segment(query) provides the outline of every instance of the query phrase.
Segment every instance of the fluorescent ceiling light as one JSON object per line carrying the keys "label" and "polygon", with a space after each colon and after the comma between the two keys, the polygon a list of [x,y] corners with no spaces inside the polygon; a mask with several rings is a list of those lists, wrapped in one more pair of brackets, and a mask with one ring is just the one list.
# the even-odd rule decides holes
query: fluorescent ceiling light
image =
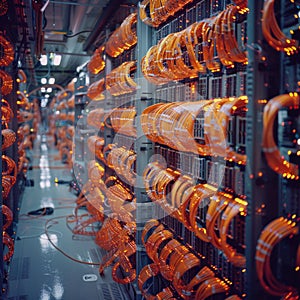
{"label": "fluorescent ceiling light", "polygon": [[47,82],[47,80],[44,76],[41,80],[42,85],[43,84],[46,84]]}
{"label": "fluorescent ceiling light", "polygon": [[54,66],[59,66],[61,62],[62,56],[59,54],[54,54],[53,63]]}
{"label": "fluorescent ceiling light", "polygon": [[52,92],[52,88],[50,87],[48,88],[47,89],[47,93],[51,93]]}
{"label": "fluorescent ceiling light", "polygon": [[55,82],[55,78],[54,77],[50,77],[48,81],[49,84],[54,84]]}
{"label": "fluorescent ceiling light", "polygon": [[45,93],[46,91],[45,87],[42,87],[41,90],[42,93]]}
{"label": "fluorescent ceiling light", "polygon": [[48,60],[47,59],[47,55],[41,55],[40,61],[41,65],[45,66],[46,65],[47,65]]}
{"label": "fluorescent ceiling light", "polygon": [[45,98],[49,98],[50,97],[48,93],[47,95],[46,93]]}

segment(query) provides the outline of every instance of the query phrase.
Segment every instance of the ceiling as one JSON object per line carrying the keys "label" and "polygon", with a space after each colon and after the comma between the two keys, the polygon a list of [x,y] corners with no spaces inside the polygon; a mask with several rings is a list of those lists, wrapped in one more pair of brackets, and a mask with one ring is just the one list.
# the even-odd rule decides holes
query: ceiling
{"label": "ceiling", "polygon": [[[27,88],[29,91],[41,86],[41,77],[55,77],[55,83],[65,87],[77,74],[77,67],[81,66],[87,63],[96,48],[106,41],[109,35],[123,20],[131,11],[138,2],[134,0],[56,0],[28,0],[24,2],[21,0],[14,0],[16,5],[21,2],[24,6],[24,11],[27,27],[26,29],[27,41],[24,47],[25,58],[22,67],[28,72],[31,79]],[[40,63],[39,58],[41,54],[52,55],[51,53],[62,54],[62,63],[58,66],[48,65],[43,67]],[[19,28],[19,36],[24,35],[24,28]]]}
{"label": "ceiling", "polygon": [[103,14],[103,9],[109,0],[83,0],[77,1],[55,0],[51,0],[43,4],[46,6],[43,15],[43,29],[44,39],[41,53],[49,56],[51,53],[62,54],[62,60],[60,66],[42,66],[39,64],[36,65],[35,70],[37,81],[40,82],[40,77],[49,76],[56,78],[56,83],[65,86],[72,78],[76,76],[76,68],[89,60],[91,52],[89,48],[84,50],[84,44],[93,30],[98,19]]}

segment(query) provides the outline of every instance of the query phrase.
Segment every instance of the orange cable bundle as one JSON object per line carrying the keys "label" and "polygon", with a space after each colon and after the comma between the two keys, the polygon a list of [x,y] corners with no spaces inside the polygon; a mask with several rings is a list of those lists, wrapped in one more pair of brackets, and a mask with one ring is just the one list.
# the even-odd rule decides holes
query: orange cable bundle
{"label": "orange cable bundle", "polygon": [[95,157],[99,159],[103,158],[103,154],[102,150],[105,143],[104,139],[98,136],[90,136],[87,140],[87,142],[88,148],[91,153],[91,154],[95,154]]}
{"label": "orange cable bundle", "polygon": [[124,181],[128,183],[133,186],[135,183],[136,178],[136,174],[134,170],[134,166],[136,159],[136,155],[134,151],[126,149],[125,147],[115,147],[108,153],[106,161],[107,161],[107,165],[111,168],[115,170],[115,171],[122,179]]}
{"label": "orange cable bundle", "polygon": [[265,0],[264,3],[262,21],[262,30],[263,34],[269,45],[278,51],[282,51],[289,55],[296,53],[298,48],[298,41],[288,38],[281,30],[277,22],[274,10],[274,6],[275,0]]}
{"label": "orange cable bundle", "polygon": [[90,111],[87,116],[87,124],[94,127],[99,130],[103,127],[103,122],[105,113],[103,109],[101,108],[97,108],[95,109]]}
{"label": "orange cable bundle", "polygon": [[142,268],[138,277],[138,287],[141,292],[143,296],[146,300],[154,300],[156,297],[153,295],[149,293],[149,286],[147,289],[146,285],[147,281],[159,275],[159,269],[157,265],[153,263],[154,264],[147,265]]}
{"label": "orange cable bundle", "polygon": [[[132,241],[125,245],[126,246],[122,250],[119,256],[119,260],[115,263],[112,269],[112,277],[114,281],[120,284],[127,284],[134,281],[136,278],[136,268],[135,263],[132,263],[135,261],[136,249],[136,245],[134,241]],[[118,273],[118,269],[122,269],[123,271],[124,277],[120,278]]]}
{"label": "orange cable bundle", "polygon": [[136,110],[134,106],[132,107],[120,108],[116,108],[111,111],[110,116],[111,125],[115,132],[121,134],[123,134],[129,136],[136,137],[137,133],[137,128],[136,130],[135,124]]}
{"label": "orange cable bundle", "polygon": [[25,73],[22,69],[18,69],[18,75],[17,82],[20,83],[26,83],[27,79],[27,77]]}
{"label": "orange cable bundle", "polygon": [[[236,14],[249,12],[246,8],[239,11],[239,7],[231,5],[216,16],[194,23],[185,29],[179,32],[169,34],[159,41],[157,45],[151,47],[141,61],[142,72],[145,78],[152,83],[158,85],[164,84],[170,81],[181,80],[187,78],[194,78],[198,76],[198,72],[205,73],[207,69],[213,72],[219,72],[222,64],[227,68],[233,68],[235,62],[247,64],[247,53],[241,49],[237,41],[235,30]],[[217,52],[220,62],[216,59],[215,52]],[[198,53],[201,53],[201,61],[198,60]]]}
{"label": "orange cable bundle", "polygon": [[7,66],[11,64],[14,59],[14,50],[12,45],[4,36],[0,35],[0,45],[1,49],[0,60],[0,66]]}
{"label": "orange cable bundle", "polygon": [[2,70],[0,70],[0,74],[1,90],[2,95],[7,95],[11,93],[13,88],[13,80],[11,76],[6,72]]}
{"label": "orange cable bundle", "polygon": [[165,77],[165,76],[158,67],[157,60],[157,55],[158,45],[154,45],[147,51],[146,55],[142,58],[141,62],[141,66],[142,72],[145,78],[150,82],[157,85],[161,85],[169,82],[172,79],[166,78]]}
{"label": "orange cable bundle", "polygon": [[12,238],[4,231],[3,230],[2,242],[3,240],[3,245],[7,247],[8,248],[8,252],[5,254],[4,255],[4,261],[9,261],[11,258],[14,252],[14,242]]}
{"label": "orange cable bundle", "polygon": [[121,64],[121,65],[114,69],[107,75],[106,80],[106,88],[110,93],[111,95],[116,96],[134,92],[137,88],[137,83],[131,77],[131,73],[133,73],[136,69],[136,61],[128,61]]}
{"label": "orange cable bundle", "polygon": [[10,129],[2,129],[1,134],[2,132],[2,151],[5,150],[13,144],[16,140],[16,135],[14,131]]}
{"label": "orange cable bundle", "polygon": [[22,108],[26,110],[30,110],[31,108],[31,104],[26,96],[22,91],[18,90],[17,93],[17,104],[21,106]]}
{"label": "orange cable bundle", "polygon": [[228,145],[227,140],[227,130],[230,118],[235,114],[241,113],[244,114],[247,110],[247,106],[248,100],[247,96],[241,96],[237,98],[233,97],[229,98],[217,99],[209,106],[207,108],[204,115],[205,117],[205,122],[204,131],[206,135],[210,139],[206,142],[209,146],[211,153],[215,155],[225,156],[226,159],[235,161],[240,164],[246,164],[247,156],[236,152]]}
{"label": "orange cable bundle", "polygon": [[190,189],[192,190],[188,196],[187,196],[185,201],[189,201],[189,219],[188,221],[191,227],[191,229],[199,239],[203,240],[201,241],[209,242],[210,240],[207,234],[207,230],[198,224],[197,219],[198,213],[198,209],[207,206],[208,202],[207,199],[210,200],[210,197],[214,195],[216,192],[216,188],[213,187],[207,184],[199,184]]}
{"label": "orange cable bundle", "polygon": [[[104,209],[103,205],[104,201],[104,196],[101,189],[97,186],[93,186],[89,181],[82,189],[81,193],[77,199],[77,205],[74,211],[74,215],[71,216],[67,219],[68,223],[75,223],[75,225],[72,229],[73,234],[87,235],[91,236],[95,236],[97,231],[92,227],[90,227],[93,223],[98,222],[104,222]],[[84,206],[85,206],[88,212],[89,213],[79,215],[78,213],[79,209]]]}
{"label": "orange cable bundle", "polygon": [[[244,113],[248,110],[246,106],[248,99],[244,96],[236,98],[229,98],[210,100],[204,100],[192,102],[159,103],[148,107],[142,112],[141,119],[141,126],[144,133],[148,138],[154,142],[166,145],[174,149],[181,151],[187,151],[206,156],[211,154],[222,156],[226,159],[235,161],[240,164],[246,164],[246,156],[236,152],[227,144],[227,131],[230,117],[236,114]],[[205,117],[204,136],[204,142],[199,142],[195,139],[194,132],[194,125],[196,118],[202,111]]]}
{"label": "orange cable bundle", "polygon": [[95,101],[104,100],[105,98],[105,97],[103,93],[105,89],[105,79],[103,78],[89,85],[87,92],[87,96],[91,99]]}
{"label": "orange cable bundle", "polygon": [[123,186],[121,182],[119,182],[107,188],[106,197],[107,195],[108,203],[113,213],[115,213],[121,221],[127,222],[133,220],[133,216],[132,211],[133,213],[136,209],[136,201],[131,192]]}
{"label": "orange cable bundle", "polygon": [[285,107],[294,109],[299,108],[299,95],[296,93],[290,93],[277,96],[271,99],[266,105],[264,109],[263,122],[262,149],[265,155],[269,167],[279,174],[286,178],[294,180],[299,180],[299,169],[297,165],[289,162],[282,156],[275,142],[273,132],[274,122],[276,118],[278,112],[281,108]]}
{"label": "orange cable bundle", "polygon": [[247,202],[240,200],[242,199],[235,198],[234,201],[230,202],[224,211],[221,218],[221,222],[219,224],[219,228],[221,244],[222,249],[224,253],[227,258],[234,266],[242,268],[246,266],[246,260],[245,256],[239,253],[231,246],[227,242],[228,232],[231,221],[239,214],[245,216],[246,214],[246,210]]}
{"label": "orange cable bundle", "polygon": [[247,8],[248,4],[248,0],[233,0],[233,1],[235,4],[236,5],[239,7],[243,9],[243,8]]}
{"label": "orange cable bundle", "polygon": [[102,45],[96,49],[87,66],[89,72],[96,75],[97,74],[104,70],[105,66],[105,61],[103,56],[105,49],[105,45]]}
{"label": "orange cable bundle", "polygon": [[230,288],[225,282],[218,278],[214,277],[204,281],[199,287],[196,292],[195,299],[200,300],[204,300],[216,294],[223,293],[228,293]]}
{"label": "orange cable bundle", "polygon": [[2,213],[5,217],[5,223],[4,223],[2,228],[4,232],[11,224],[13,219],[13,214],[10,208],[7,206],[3,204],[2,207]]}
{"label": "orange cable bundle", "polygon": [[6,14],[8,10],[8,4],[7,0],[2,0],[0,3],[0,16],[2,16]]}
{"label": "orange cable bundle", "polygon": [[172,0],[144,0],[139,3],[139,14],[142,21],[148,25],[153,27],[157,27],[164,22],[171,16],[180,10],[186,5],[193,0],[182,0],[178,1]]}
{"label": "orange cable bundle", "polygon": [[3,122],[5,123],[4,125],[10,122],[14,116],[14,114],[11,108],[9,103],[4,99],[2,99],[1,102],[1,112],[2,124]]}
{"label": "orange cable bundle", "polygon": [[75,108],[75,97],[73,94],[67,101],[67,107],[71,109],[74,108]]}
{"label": "orange cable bundle", "polygon": [[17,173],[17,169],[15,161],[11,158],[5,155],[2,155],[2,176],[10,177],[11,179],[12,185],[15,184],[16,180]]}
{"label": "orange cable bundle", "polygon": [[119,28],[116,29],[113,33],[108,40],[106,44],[105,50],[108,55],[115,58],[125,51],[129,49],[137,43],[136,25],[137,21],[137,15],[136,13],[132,13],[123,21]]}
{"label": "orange cable bundle", "polygon": [[[152,219],[147,222],[142,233],[141,239],[149,258],[154,262],[149,270],[150,265],[143,268],[138,277],[138,286],[146,299],[165,299],[163,298],[157,298],[151,294],[145,293],[145,284],[152,276],[163,276],[166,280],[170,281],[172,286],[183,299],[205,299],[211,295],[218,293],[228,293],[229,287],[221,280],[215,277],[215,273],[206,266],[201,267],[201,260],[184,245],[177,240],[173,238],[173,234],[168,230],[159,221]],[[186,275],[192,272],[194,275],[188,278]]]}
{"label": "orange cable bundle", "polygon": [[276,279],[272,271],[271,264],[271,255],[273,250],[277,244],[286,238],[299,234],[299,229],[297,226],[296,222],[281,217],[274,220],[267,225],[262,231],[257,243],[255,261],[256,259],[256,269],[259,281],[264,290],[268,293],[274,296],[281,297],[284,299],[298,299],[299,295],[296,287],[289,286]]}

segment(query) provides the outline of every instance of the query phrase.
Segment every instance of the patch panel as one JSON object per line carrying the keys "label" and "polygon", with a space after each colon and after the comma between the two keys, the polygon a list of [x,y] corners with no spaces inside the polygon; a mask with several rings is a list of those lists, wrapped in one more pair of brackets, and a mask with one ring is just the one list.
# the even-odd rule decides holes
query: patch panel
{"label": "patch panel", "polygon": [[197,21],[200,21],[204,19],[209,17],[210,15],[210,1],[208,0],[203,0],[196,4],[196,11]]}
{"label": "patch panel", "polygon": [[235,180],[234,175],[234,168],[232,167],[222,165],[222,168],[224,168],[224,170],[222,170],[223,177],[221,182],[220,185],[222,189],[232,191],[234,190],[234,184]]}
{"label": "patch panel", "polygon": [[197,143],[204,144],[205,142],[205,130],[204,132],[205,123],[204,112],[202,111],[197,116],[194,123],[194,136],[197,142]]}
{"label": "patch panel", "polygon": [[206,171],[205,173],[206,162],[205,164],[206,159],[201,157],[194,157],[193,163],[193,167],[192,171],[193,177],[194,177],[198,180],[202,181],[206,180],[206,175],[205,177]]}
{"label": "patch panel", "polygon": [[197,18],[197,11],[196,6],[193,6],[193,7],[186,10],[186,24],[187,22],[186,27],[187,27],[192,24],[196,22]]}
{"label": "patch panel", "polygon": [[241,167],[234,167],[234,189],[235,193],[239,196],[244,196],[245,194],[244,185],[245,187],[245,174],[244,170],[241,169]]}
{"label": "patch panel", "polygon": [[209,99],[222,98],[223,96],[223,78],[221,77],[210,77],[209,80]]}
{"label": "patch panel", "polygon": [[246,72],[237,72],[237,96],[244,95],[246,95],[247,79]]}
{"label": "patch panel", "polygon": [[245,149],[246,145],[246,117],[240,116],[236,116],[236,150],[237,152],[242,151]]}
{"label": "patch panel", "polygon": [[225,96],[228,97],[233,97],[237,95],[237,75],[235,74],[231,74],[233,75],[227,75],[226,78],[226,91]]}
{"label": "patch panel", "polygon": [[209,95],[208,96],[209,86],[209,81],[207,76],[200,76],[199,79],[198,88],[199,100],[202,99],[208,99]]}

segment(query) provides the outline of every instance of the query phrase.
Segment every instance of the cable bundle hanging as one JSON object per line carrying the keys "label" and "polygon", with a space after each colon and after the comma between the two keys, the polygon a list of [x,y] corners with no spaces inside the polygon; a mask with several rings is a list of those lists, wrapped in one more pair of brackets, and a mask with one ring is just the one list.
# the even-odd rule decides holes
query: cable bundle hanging
{"label": "cable bundle hanging", "polygon": [[6,72],[2,70],[0,70],[0,74],[1,90],[2,95],[7,95],[11,93],[13,88],[13,80],[11,76]]}
{"label": "cable bundle hanging", "polygon": [[[132,282],[136,277],[134,258],[136,250],[136,246],[134,240],[135,230],[136,230],[134,222],[126,222],[123,224],[118,218],[117,214],[112,213],[105,220],[101,228],[97,233],[95,242],[102,248],[108,251],[110,251],[103,257],[102,262],[99,268],[99,273],[103,274],[105,268],[114,263],[112,270],[112,275],[114,280],[119,283],[124,284]],[[119,277],[117,271],[121,267],[125,272],[125,276],[122,278]]]}
{"label": "cable bundle hanging", "polygon": [[14,58],[14,49],[12,45],[4,36],[0,35],[0,45],[1,49],[0,56],[0,66],[7,66],[11,64],[13,62]]}
{"label": "cable bundle hanging", "polygon": [[291,55],[297,52],[299,46],[297,41],[293,39],[288,38],[281,30],[277,22],[274,10],[274,6],[275,0],[265,0],[264,3],[262,21],[262,30],[263,34],[269,45],[278,51],[284,51],[287,55]]}
{"label": "cable bundle hanging", "polygon": [[133,150],[129,150],[124,147],[115,147],[108,153],[106,161],[108,166],[114,170],[120,177],[123,181],[128,183],[132,186],[136,185],[135,184],[136,178],[135,165],[136,159],[136,155],[134,151]]}
{"label": "cable bundle hanging", "polygon": [[102,45],[96,49],[89,62],[87,65],[87,68],[90,73],[95,74],[95,75],[100,73],[105,67],[105,61],[104,57],[105,45]]}
{"label": "cable bundle hanging", "polygon": [[256,269],[259,280],[261,285],[265,291],[274,296],[281,297],[284,299],[295,299],[300,298],[296,287],[286,285],[277,279],[274,275],[272,271],[271,264],[271,255],[276,245],[286,238],[299,234],[299,229],[297,223],[293,220],[289,220],[285,218],[281,217],[274,220],[267,225],[262,231],[257,243],[255,259],[256,261]]}
{"label": "cable bundle hanging", "polygon": [[136,110],[134,106],[132,107],[120,108],[116,108],[111,111],[110,115],[110,119],[111,125],[114,130],[117,134],[124,134],[124,135],[136,137],[137,133],[137,131],[135,125]]}
{"label": "cable bundle hanging", "polygon": [[[239,198],[233,198],[230,194],[218,192],[216,188],[208,184],[201,184],[195,185],[190,177],[180,175],[180,173],[169,168],[166,169],[157,162],[148,164],[143,173],[144,183],[148,197],[153,201],[158,204],[169,214],[176,218],[188,229],[194,232],[197,237],[205,242],[210,242],[217,248],[223,251],[228,260],[238,267],[244,267],[246,262],[244,256],[227,243],[229,225],[237,215],[245,215],[247,203]],[[204,221],[206,226],[200,225],[198,221],[199,211],[206,206],[207,210]],[[217,237],[216,231],[219,232]]]}
{"label": "cable bundle hanging", "polygon": [[137,43],[136,25],[137,21],[137,14],[135,13],[131,13],[113,33],[108,40],[105,47],[105,50],[108,55],[112,57],[117,57],[124,52],[124,51],[129,49]]}
{"label": "cable bundle hanging", "polygon": [[106,80],[106,88],[110,93],[111,95],[116,96],[134,92],[137,88],[137,84],[133,79],[131,76],[136,69],[136,62],[134,61],[128,61],[121,64],[121,65],[114,69],[107,75]]}
{"label": "cable bundle hanging", "polygon": [[95,157],[101,160],[102,160],[103,156],[103,147],[105,144],[105,142],[103,138],[98,136],[90,136],[87,140],[88,150],[89,148],[90,153],[95,155]]}
{"label": "cable bundle hanging", "polygon": [[[159,103],[148,107],[142,112],[141,119],[141,126],[144,133],[148,138],[154,142],[166,145],[179,151],[188,151],[205,156],[210,155],[218,155],[228,160],[234,161],[240,164],[246,164],[246,155],[240,154],[230,147],[227,142],[227,129],[231,116],[237,114],[246,112],[247,96],[236,97],[211,100],[203,100],[195,102],[187,102]],[[194,126],[197,115],[202,112],[205,119],[204,130],[204,140],[200,143],[195,139],[194,132]]]}
{"label": "cable bundle hanging", "polygon": [[155,84],[159,85],[164,84],[170,81],[197,77],[199,72],[204,74],[208,70],[212,72],[219,72],[221,69],[221,64],[228,68],[233,68],[235,63],[247,64],[247,54],[239,46],[235,36],[235,30],[236,14],[240,13],[239,7],[232,5],[225,10],[221,12],[216,16],[193,24],[179,32],[169,34],[156,45],[151,47],[143,58],[141,62],[142,71],[146,79]]}
{"label": "cable bundle hanging", "polygon": [[97,108],[90,111],[87,116],[87,124],[94,127],[99,130],[103,128],[104,125],[103,122],[105,114],[103,108]]}
{"label": "cable bundle hanging", "polygon": [[[215,276],[214,272],[206,266],[203,266],[201,259],[194,254],[184,245],[174,238],[172,232],[165,228],[165,226],[156,220],[149,220],[146,224],[142,233],[142,242],[148,255],[153,263],[144,267],[141,271],[138,278],[138,286],[143,295],[146,299],[156,299],[155,296],[148,292],[145,285],[149,279],[155,276],[161,276],[170,282],[167,286],[163,290],[158,293],[171,293],[171,287],[184,299],[205,299],[215,294],[222,293],[228,293],[229,287],[225,282]],[[192,276],[187,274],[193,274]]]}
{"label": "cable bundle hanging", "polygon": [[265,155],[269,167],[286,178],[294,180],[299,180],[299,169],[297,165],[289,162],[282,156],[276,144],[273,133],[274,122],[279,110],[284,107],[295,109],[299,109],[299,97],[298,93],[290,93],[277,96],[271,99],[266,105],[264,109],[263,120],[263,128],[262,143],[263,151]]}
{"label": "cable bundle hanging", "polygon": [[172,0],[163,0],[165,1],[158,0],[144,0],[141,2],[139,2],[139,14],[142,21],[148,25],[153,27],[157,27],[164,22],[171,16],[180,10],[186,5],[193,0],[182,0],[178,1]]}
{"label": "cable bundle hanging", "polygon": [[94,82],[95,83],[90,84],[87,91],[87,96],[91,99],[95,101],[104,100],[105,98],[104,94],[103,93],[105,89],[105,79],[103,78],[99,80]]}

